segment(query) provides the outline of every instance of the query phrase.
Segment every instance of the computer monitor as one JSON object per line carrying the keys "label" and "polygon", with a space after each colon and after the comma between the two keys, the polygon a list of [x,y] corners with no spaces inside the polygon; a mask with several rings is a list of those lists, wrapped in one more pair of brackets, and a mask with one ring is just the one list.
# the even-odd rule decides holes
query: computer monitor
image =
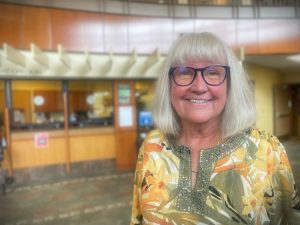
{"label": "computer monitor", "polygon": [[140,111],[139,114],[139,119],[138,123],[140,127],[151,126],[153,125],[153,121],[152,112],[148,111]]}

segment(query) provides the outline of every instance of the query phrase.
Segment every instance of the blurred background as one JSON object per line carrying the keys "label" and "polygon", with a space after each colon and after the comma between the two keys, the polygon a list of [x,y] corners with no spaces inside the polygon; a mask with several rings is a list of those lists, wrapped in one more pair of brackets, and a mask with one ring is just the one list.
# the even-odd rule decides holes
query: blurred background
{"label": "blurred background", "polygon": [[173,41],[183,33],[209,31],[219,36],[232,47],[253,81],[258,115],[256,126],[276,135],[286,147],[298,188],[300,184],[300,4],[298,0],[128,0],[43,0],[0,0],[0,124],[1,128],[0,177],[3,193],[0,197],[0,224],[129,224],[133,175],[138,149],[148,131],[153,128],[151,108],[156,79],[160,74],[167,53]]}

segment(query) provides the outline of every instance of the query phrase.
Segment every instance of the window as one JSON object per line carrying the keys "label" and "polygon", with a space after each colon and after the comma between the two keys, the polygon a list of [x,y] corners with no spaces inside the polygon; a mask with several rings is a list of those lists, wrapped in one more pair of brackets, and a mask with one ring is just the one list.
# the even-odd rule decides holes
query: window
{"label": "window", "polygon": [[12,124],[12,129],[34,129],[41,128],[45,129],[62,128],[64,124],[62,85],[61,81],[23,81],[17,80],[12,82]]}
{"label": "window", "polygon": [[113,94],[112,81],[100,81],[69,81],[69,118],[70,126],[77,127],[82,127],[102,125],[113,125]]}

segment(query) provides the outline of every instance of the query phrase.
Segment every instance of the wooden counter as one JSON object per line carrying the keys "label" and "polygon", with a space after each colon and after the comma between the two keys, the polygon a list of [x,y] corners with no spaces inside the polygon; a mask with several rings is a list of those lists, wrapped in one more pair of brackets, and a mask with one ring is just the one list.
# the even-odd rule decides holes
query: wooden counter
{"label": "wooden counter", "polygon": [[[34,131],[25,131],[13,132],[11,140],[12,142],[12,160],[14,169],[21,168],[28,168],[37,166],[41,166],[53,164],[62,164],[66,163],[66,155],[65,142],[66,138],[64,130]],[[87,161],[91,160],[112,159],[116,158],[116,150],[115,131],[114,127],[97,127],[95,128],[76,128],[69,130],[70,161],[70,162]],[[44,133],[49,138],[45,138],[46,144],[38,146],[35,140],[36,135]]]}

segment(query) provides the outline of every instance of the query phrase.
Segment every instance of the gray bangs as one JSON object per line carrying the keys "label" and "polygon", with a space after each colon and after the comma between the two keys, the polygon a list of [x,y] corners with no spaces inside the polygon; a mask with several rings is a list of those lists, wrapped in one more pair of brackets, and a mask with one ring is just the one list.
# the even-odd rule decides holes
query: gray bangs
{"label": "gray bangs", "polygon": [[224,45],[221,40],[217,38],[209,33],[205,33],[204,36],[202,32],[202,36],[197,36],[189,34],[182,35],[177,42],[176,49],[173,49],[172,53],[171,62],[172,65],[177,64],[183,64],[190,60],[195,61],[195,60],[200,61],[206,61],[216,63],[223,63],[226,58],[226,50],[224,49]]}

